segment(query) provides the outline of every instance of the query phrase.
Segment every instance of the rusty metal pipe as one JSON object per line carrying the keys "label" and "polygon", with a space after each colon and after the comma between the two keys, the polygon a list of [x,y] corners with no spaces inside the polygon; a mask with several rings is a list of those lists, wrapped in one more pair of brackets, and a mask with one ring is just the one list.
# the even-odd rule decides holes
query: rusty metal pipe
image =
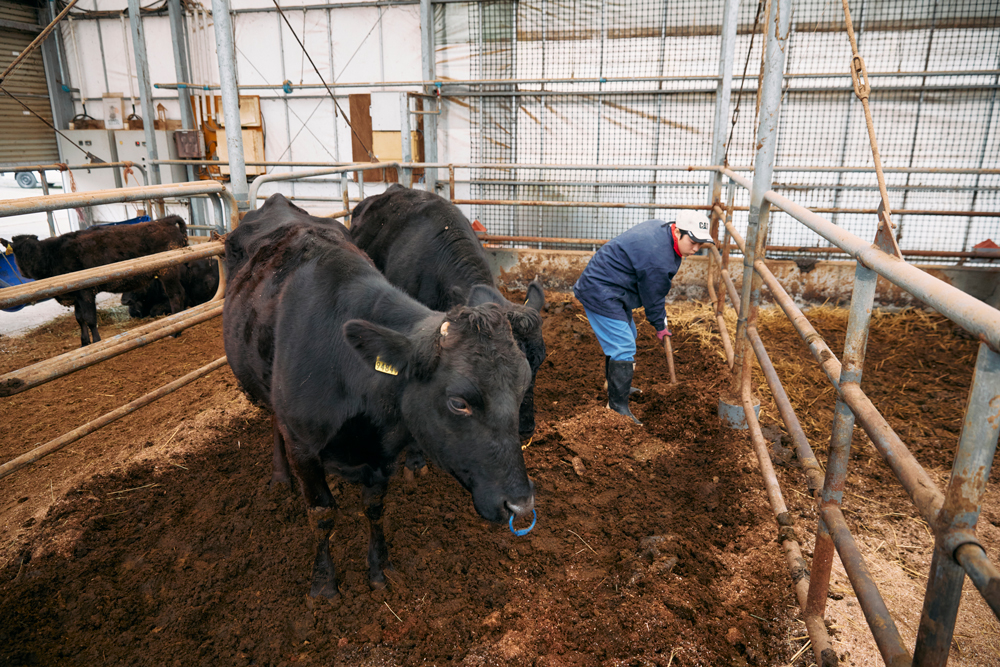
{"label": "rusty metal pipe", "polygon": [[[714,279],[710,278],[707,283],[710,302],[716,305],[716,318],[728,367],[731,369],[733,365],[733,349],[728,330],[724,317],[724,301],[718,298],[714,283]],[[721,273],[721,270],[716,271]]]}
{"label": "rusty metal pipe", "polygon": [[[479,232],[477,236],[482,242],[501,243],[542,243],[590,246],[606,244],[609,239],[594,239],[559,237],[527,236],[515,236],[497,235]],[[903,256],[979,259],[1000,259],[1000,250],[994,249],[984,249],[961,252],[955,251],[911,250],[902,249]],[[766,252],[773,252],[832,254],[849,254],[849,252],[836,247],[812,247],[767,245]],[[724,246],[724,250],[743,249],[738,246],[730,244],[729,246]]]}
{"label": "rusty metal pipe", "polygon": [[[831,223],[808,209],[770,190],[765,195],[766,199],[829,241],[848,252],[859,262],[904,289],[964,328],[995,351],[1000,352],[1000,311],[948,284],[927,274],[918,268],[880,250],[872,244]],[[749,181],[728,169],[722,169],[725,174],[745,187],[752,186]]]}
{"label": "rusty metal pipe", "polygon": [[201,181],[197,182],[149,186],[145,187],[124,188],[81,193],[68,193],[12,200],[0,200],[0,217],[86,206],[146,200],[161,199],[165,197],[188,197],[201,194],[215,194],[223,196],[225,189],[222,183],[214,181]]}
{"label": "rusty metal pipe", "polygon": [[214,300],[205,304],[96,343],[46,360],[0,376],[0,397],[11,396],[161,339],[221,315],[222,311],[222,300]]}
{"label": "rusty metal pipe", "polygon": [[982,547],[976,544],[965,544],[956,551],[955,557],[965,570],[998,619],[1000,619],[1000,571],[987,557]]}
{"label": "rusty metal pipe", "polygon": [[[796,448],[796,452],[808,482],[808,487],[811,493],[822,487],[823,473],[786,393],[760,337],[758,329],[754,326],[748,329],[748,336],[783,421]],[[739,299],[736,294],[736,290],[727,269],[722,274],[731,298],[736,308],[739,308]],[[742,249],[743,240],[734,229],[730,230],[731,223],[727,222],[727,230]],[[708,250],[718,256],[718,251],[710,246]],[[774,291],[773,287],[768,283],[769,288]],[[758,260],[762,265],[764,260]]]}
{"label": "rusty metal pipe", "polygon": [[0,479],[84,437],[108,424],[113,422],[217,369],[225,364],[228,359],[224,356],[166,385],[108,413],[1,465],[0,466]]}
{"label": "rusty metal pipe", "polygon": [[[788,514],[760,426],[754,411],[753,399],[750,388],[750,378],[749,367],[745,365],[742,380],[741,396],[751,439],[772,511],[779,527],[779,538],[787,561],[800,608],[804,615],[807,608],[808,595],[810,578],[808,566],[801,554],[800,546],[793,527],[794,521]],[[825,624],[820,617],[807,618],[807,630],[818,662],[824,657],[835,656]]]}
{"label": "rusty metal pipe", "polygon": [[761,339],[758,331],[755,327],[747,331],[752,345],[781,417],[795,446],[796,454],[807,480],[807,487],[813,496],[822,487],[824,474],[803,430]]}
{"label": "rusty metal pipe", "polygon": [[21,285],[0,289],[0,309],[46,299],[60,294],[97,286],[115,280],[152,273],[165,267],[218,255],[224,252],[224,243],[220,241],[211,241],[205,243],[115,263],[35,281]]}
{"label": "rusty metal pipe", "polygon": [[911,667],[911,659],[893,620],[869,571],[839,507],[835,506],[824,506],[819,509],[830,531],[832,538],[870,628],[887,667]]}
{"label": "rusty metal pipe", "polygon": [[898,436],[856,383],[841,383],[840,378],[842,367],[841,363],[780,285],[762,260],[755,264],[755,269],[764,279],[776,301],[786,314],[812,353],[843,401],[847,404],[878,450],[897,476],[923,517],[930,525],[934,525],[937,514],[943,504],[943,494],[912,455]]}

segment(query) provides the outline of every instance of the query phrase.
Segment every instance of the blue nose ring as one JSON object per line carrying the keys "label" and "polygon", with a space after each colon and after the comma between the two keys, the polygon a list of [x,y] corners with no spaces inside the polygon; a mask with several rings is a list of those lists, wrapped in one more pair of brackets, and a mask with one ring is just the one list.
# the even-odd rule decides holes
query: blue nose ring
{"label": "blue nose ring", "polygon": [[530,526],[524,529],[519,530],[514,528],[513,524],[514,518],[513,513],[510,517],[509,521],[509,525],[511,532],[517,536],[523,536],[527,534],[532,530],[535,525],[537,518],[537,514],[533,508],[533,518],[532,522]]}

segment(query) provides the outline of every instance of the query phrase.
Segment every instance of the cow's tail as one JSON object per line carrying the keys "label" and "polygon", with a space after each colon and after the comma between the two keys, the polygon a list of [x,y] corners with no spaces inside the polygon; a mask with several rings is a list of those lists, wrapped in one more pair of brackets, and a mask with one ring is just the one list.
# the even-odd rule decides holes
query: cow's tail
{"label": "cow's tail", "polygon": [[180,216],[176,216],[175,222],[184,238],[187,239],[186,222]]}

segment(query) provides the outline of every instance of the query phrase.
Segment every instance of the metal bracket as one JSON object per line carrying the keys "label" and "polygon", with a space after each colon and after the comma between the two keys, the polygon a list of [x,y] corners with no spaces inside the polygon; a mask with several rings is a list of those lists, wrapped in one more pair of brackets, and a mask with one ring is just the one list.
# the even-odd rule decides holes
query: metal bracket
{"label": "metal bracket", "polygon": [[877,213],[879,221],[877,231],[875,236],[874,245],[885,253],[894,255],[902,260],[902,255],[892,230],[894,226],[890,218],[890,214],[885,208],[885,204],[883,200],[878,206]]}

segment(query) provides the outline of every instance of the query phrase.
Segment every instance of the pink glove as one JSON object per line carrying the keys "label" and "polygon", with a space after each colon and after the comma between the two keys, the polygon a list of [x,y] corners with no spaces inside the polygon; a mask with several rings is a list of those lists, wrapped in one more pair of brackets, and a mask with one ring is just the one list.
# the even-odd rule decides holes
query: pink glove
{"label": "pink glove", "polygon": [[669,329],[664,329],[656,332],[657,338],[662,342],[665,336],[673,336]]}

